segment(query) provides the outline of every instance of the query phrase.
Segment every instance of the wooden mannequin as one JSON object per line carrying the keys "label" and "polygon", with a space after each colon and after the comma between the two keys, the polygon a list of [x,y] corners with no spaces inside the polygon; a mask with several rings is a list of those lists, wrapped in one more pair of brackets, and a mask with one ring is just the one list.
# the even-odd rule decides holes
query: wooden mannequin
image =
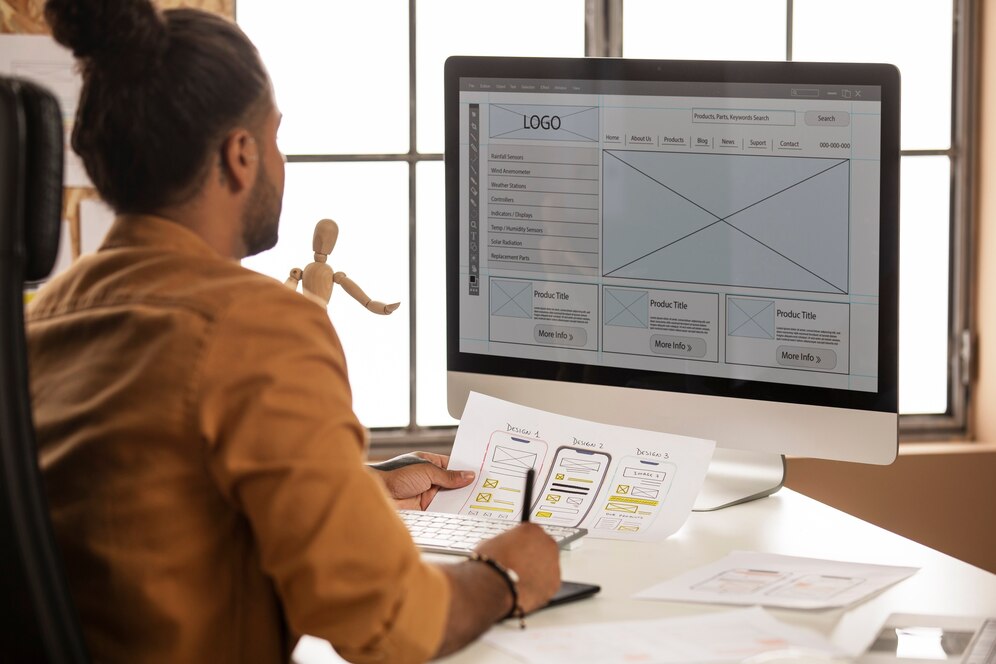
{"label": "wooden mannequin", "polygon": [[390,314],[400,306],[399,302],[388,304],[371,299],[364,291],[343,272],[335,272],[326,262],[336,243],[339,231],[337,224],[333,220],[323,219],[316,224],[313,240],[314,262],[310,263],[303,271],[299,268],[292,269],[284,284],[295,290],[300,281],[305,293],[317,298],[327,305],[330,300],[334,284],[339,284],[353,298],[373,313],[384,315]]}

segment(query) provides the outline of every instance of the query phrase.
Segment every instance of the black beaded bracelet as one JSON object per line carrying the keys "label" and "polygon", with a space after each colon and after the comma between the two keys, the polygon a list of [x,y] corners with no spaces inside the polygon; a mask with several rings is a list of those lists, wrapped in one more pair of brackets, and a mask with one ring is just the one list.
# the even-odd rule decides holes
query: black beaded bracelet
{"label": "black beaded bracelet", "polygon": [[519,578],[515,571],[508,568],[492,558],[484,554],[479,553],[475,551],[470,554],[470,560],[484,563],[493,569],[500,575],[507,585],[510,591],[512,598],[512,609],[501,619],[504,620],[513,617],[518,619],[520,629],[525,629],[526,625],[524,619],[525,613],[519,602],[518,584]]}

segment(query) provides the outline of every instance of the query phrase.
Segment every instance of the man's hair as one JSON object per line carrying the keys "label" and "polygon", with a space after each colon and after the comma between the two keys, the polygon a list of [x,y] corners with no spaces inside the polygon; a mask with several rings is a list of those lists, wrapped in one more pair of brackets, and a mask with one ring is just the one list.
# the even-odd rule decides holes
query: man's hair
{"label": "man's hair", "polygon": [[44,13],[58,42],[71,49],[80,62],[83,84],[71,146],[80,155],[88,173],[104,200],[120,213],[146,213],[184,202],[196,193],[212,163],[209,159],[226,133],[242,122],[257,122],[270,93],[269,80],[255,47],[234,23],[215,15],[194,9],[157,10],[149,0],[47,0]]}

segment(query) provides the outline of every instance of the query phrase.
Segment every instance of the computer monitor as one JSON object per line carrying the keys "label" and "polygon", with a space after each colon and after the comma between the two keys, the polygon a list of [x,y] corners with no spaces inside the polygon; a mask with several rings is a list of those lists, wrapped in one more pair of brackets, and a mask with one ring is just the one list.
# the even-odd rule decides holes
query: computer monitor
{"label": "computer monitor", "polygon": [[890,65],[520,58],[451,57],[445,67],[448,341],[448,410],[458,418],[471,389],[564,415],[712,439],[718,443],[712,484],[699,507],[714,508],[778,490],[785,454],[877,464],[890,464],[897,454],[899,75]]}

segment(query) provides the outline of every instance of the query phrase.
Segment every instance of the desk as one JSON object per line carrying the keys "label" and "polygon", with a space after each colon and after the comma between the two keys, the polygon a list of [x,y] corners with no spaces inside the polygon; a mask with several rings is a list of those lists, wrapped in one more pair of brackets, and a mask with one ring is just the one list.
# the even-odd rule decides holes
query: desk
{"label": "desk", "polygon": [[[658,544],[586,539],[580,548],[561,555],[563,578],[600,584],[603,590],[597,597],[531,615],[526,622],[533,627],[669,617],[737,608],[631,599],[633,593],[705,563],[717,560],[734,549],[861,562],[921,567],[916,574],[850,610],[798,611],[770,609],[771,613],[784,622],[816,629],[842,647],[859,647],[870,641],[890,613],[919,613],[996,616],[996,576],[836,510],[785,488],[773,496],[716,512],[694,514],[678,533]],[[518,661],[480,642],[443,661],[453,664],[513,663]]]}
{"label": "desk", "polygon": [[[890,613],[914,613],[996,617],[996,576],[829,507],[785,488],[770,497],[710,513],[693,513],[680,532],[657,544],[588,539],[577,549],[561,554],[562,572],[565,579],[597,583],[603,588],[597,597],[534,614],[526,619],[530,627],[662,618],[726,610],[738,607],[637,600],[631,598],[635,592],[708,562],[713,562],[736,549],[858,562],[921,567],[916,574],[849,610],[802,611],[770,610],[781,621],[818,630],[844,649],[857,649],[869,643]],[[479,641],[443,661],[452,664],[513,664],[518,661]],[[305,640],[294,657],[303,664],[342,661],[314,645]],[[453,561],[454,557],[430,555],[430,560]]]}

